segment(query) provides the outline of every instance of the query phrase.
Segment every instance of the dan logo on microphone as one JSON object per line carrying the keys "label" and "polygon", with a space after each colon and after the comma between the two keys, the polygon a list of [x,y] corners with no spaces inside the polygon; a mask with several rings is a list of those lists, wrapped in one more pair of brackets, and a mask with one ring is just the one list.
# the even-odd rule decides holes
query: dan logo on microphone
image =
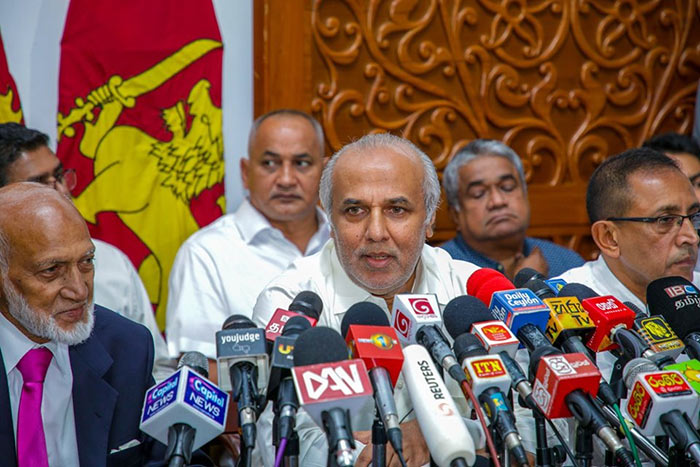
{"label": "dan logo on microphone", "polygon": [[298,379],[303,383],[298,385],[302,391],[302,400],[332,400],[354,395],[360,395],[372,390],[364,364],[359,360],[347,360],[330,365],[328,364],[311,365],[304,367],[295,367],[294,371]]}

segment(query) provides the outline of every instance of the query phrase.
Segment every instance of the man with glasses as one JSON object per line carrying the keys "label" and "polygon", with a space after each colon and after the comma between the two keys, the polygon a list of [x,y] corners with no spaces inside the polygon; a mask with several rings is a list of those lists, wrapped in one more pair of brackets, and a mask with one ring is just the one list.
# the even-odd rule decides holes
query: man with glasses
{"label": "man with glasses", "polygon": [[602,295],[610,294],[622,301],[629,301],[645,309],[647,284],[658,278],[669,276],[680,276],[700,286],[700,275],[694,272],[698,251],[698,238],[697,230],[700,226],[700,205],[689,179],[672,159],[654,149],[639,148],[629,150],[606,160],[595,170],[589,182],[586,201],[593,239],[600,250],[600,257],[559,276],[568,282],[583,283]]}
{"label": "man with glasses", "polygon": [[[153,376],[158,382],[173,373],[174,366],[168,357],[166,344],[156,324],[151,304],[143,284],[137,272],[126,255],[114,246],[100,240],[92,239],[95,246],[95,270],[94,293],[95,302],[146,326],[153,336],[155,348],[155,364],[153,368]],[[74,169],[65,169],[60,161],[48,146],[48,136],[38,131],[13,123],[0,124],[0,187],[13,183],[25,181],[37,182],[51,187],[70,199],[70,191],[76,186],[77,178]]]}

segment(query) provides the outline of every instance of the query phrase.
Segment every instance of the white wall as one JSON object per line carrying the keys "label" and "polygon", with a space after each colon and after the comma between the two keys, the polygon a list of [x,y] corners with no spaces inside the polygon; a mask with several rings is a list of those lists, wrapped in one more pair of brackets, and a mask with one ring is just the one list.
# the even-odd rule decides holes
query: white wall
{"label": "white wall", "polygon": [[[0,4],[0,28],[10,71],[15,79],[22,103],[26,125],[40,130],[50,135],[55,150],[59,60],[60,56],[60,43],[69,0],[2,0]],[[252,0],[213,0],[224,47],[222,100],[226,171],[226,186],[227,208],[229,212],[237,207],[243,196],[239,170],[239,159],[246,154],[248,131],[252,121],[253,105],[253,23]]]}

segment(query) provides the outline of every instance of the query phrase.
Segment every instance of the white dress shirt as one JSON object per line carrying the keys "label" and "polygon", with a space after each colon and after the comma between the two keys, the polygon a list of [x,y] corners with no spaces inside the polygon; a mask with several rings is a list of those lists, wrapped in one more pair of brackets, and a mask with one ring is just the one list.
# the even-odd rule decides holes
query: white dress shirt
{"label": "white dress shirt", "polygon": [[22,392],[23,380],[22,374],[16,366],[23,356],[31,349],[42,346],[48,348],[53,355],[47,371],[44,383],[41,409],[49,466],[79,466],[72,393],[73,378],[68,349],[68,345],[51,342],[39,345],[30,340],[0,313],[0,348],[7,375],[8,386],[16,447],[17,433],[17,421],[20,398]]}
{"label": "white dress shirt", "polygon": [[154,354],[155,360],[153,370],[154,379],[159,382],[172,374],[175,369],[175,363],[169,358],[165,341],[157,325],[150,300],[138,273],[129,259],[121,250],[110,244],[96,239],[92,239],[95,246],[95,261],[94,302],[147,327],[151,333],[154,341]]}
{"label": "white dress shirt", "polygon": [[[278,307],[285,308],[300,291],[309,290],[318,294],[323,302],[323,308],[317,326],[327,326],[339,331],[344,314],[350,306],[361,301],[369,301],[377,305],[390,316],[385,300],[374,296],[354,283],[344,271],[337,257],[335,245],[331,239],[318,254],[296,261],[281,275],[268,284],[259,296],[253,312],[253,321],[260,327],[264,327]],[[450,255],[443,250],[424,245],[419,263],[412,293],[435,293],[441,310],[452,298],[466,294],[466,282],[473,272],[480,268],[470,263],[451,259]],[[327,443],[325,435],[301,409],[297,416],[297,431],[300,441],[300,466],[326,466],[327,452]],[[271,403],[258,422],[258,442],[256,453],[262,456],[265,466],[274,465],[274,451],[270,444],[272,419]],[[414,419],[411,412],[412,404],[401,375],[395,387],[395,398],[400,419]],[[467,407],[459,387],[448,377],[446,384],[462,413],[466,413]],[[356,431],[369,430],[373,420],[373,413],[368,413],[366,419],[352,427]],[[476,427],[468,424],[477,447],[483,446],[484,441]],[[356,456],[365,446],[357,442]]]}
{"label": "white dress shirt", "polygon": [[169,294],[166,318],[166,332],[170,356],[175,357],[186,351],[198,351],[213,359],[216,353],[214,336],[226,319],[233,314],[241,314],[250,317],[258,294],[269,281],[281,273],[296,259],[316,253],[329,238],[330,228],[324,213],[317,208],[319,227],[303,253],[277,229],[271,226],[265,217],[245,199],[235,213],[226,215],[195,233],[180,247],[172,268],[169,283]]}

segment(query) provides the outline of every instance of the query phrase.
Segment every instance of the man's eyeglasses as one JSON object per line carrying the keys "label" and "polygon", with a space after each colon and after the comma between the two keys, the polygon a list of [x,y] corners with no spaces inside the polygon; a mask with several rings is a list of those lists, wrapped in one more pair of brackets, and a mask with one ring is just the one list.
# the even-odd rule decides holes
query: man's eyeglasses
{"label": "man's eyeglasses", "polygon": [[668,233],[674,230],[678,230],[685,219],[689,219],[695,230],[700,230],[700,212],[699,212],[687,215],[667,215],[656,217],[612,217],[605,219],[609,221],[622,221],[639,222],[651,224],[653,226],[657,233],[664,234]]}
{"label": "man's eyeglasses", "polygon": [[52,174],[47,174],[29,179],[28,181],[39,183],[56,188],[56,183],[64,184],[66,188],[70,191],[77,185],[77,177],[75,169],[66,169],[61,165],[59,165]]}

